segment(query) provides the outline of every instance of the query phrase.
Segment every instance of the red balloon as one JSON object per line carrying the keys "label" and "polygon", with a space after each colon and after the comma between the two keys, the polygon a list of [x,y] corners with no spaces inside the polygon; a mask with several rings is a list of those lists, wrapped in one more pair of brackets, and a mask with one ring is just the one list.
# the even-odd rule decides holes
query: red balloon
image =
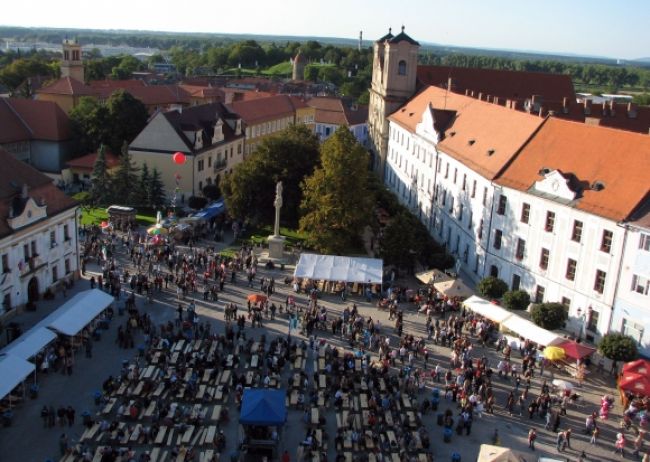
{"label": "red balloon", "polygon": [[184,164],[186,160],[186,156],[181,152],[175,152],[177,153],[173,154],[172,158],[174,162],[175,163],[180,165]]}

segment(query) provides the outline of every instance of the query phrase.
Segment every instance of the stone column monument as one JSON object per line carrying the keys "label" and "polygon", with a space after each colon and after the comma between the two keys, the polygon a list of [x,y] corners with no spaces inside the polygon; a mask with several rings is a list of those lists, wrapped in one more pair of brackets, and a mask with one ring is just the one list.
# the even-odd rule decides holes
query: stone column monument
{"label": "stone column monument", "polygon": [[276,194],[274,202],[275,212],[274,234],[268,237],[269,251],[269,258],[275,260],[282,260],[284,256],[284,250],[285,238],[280,235],[280,210],[283,204],[282,197],[283,188],[281,182],[276,183]]}

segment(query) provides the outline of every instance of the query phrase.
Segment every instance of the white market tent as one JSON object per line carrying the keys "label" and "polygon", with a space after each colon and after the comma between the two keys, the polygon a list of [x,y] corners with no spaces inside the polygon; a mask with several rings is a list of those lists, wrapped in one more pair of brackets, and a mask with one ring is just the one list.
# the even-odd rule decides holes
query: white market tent
{"label": "white market tent", "polygon": [[86,326],[114,301],[114,297],[106,293],[99,289],[92,289],[80,293],[75,296],[59,309],[65,308],[65,312],[48,325],[49,328],[64,335],[73,336],[80,332]]}
{"label": "white market tent", "polygon": [[496,323],[502,323],[513,315],[513,313],[478,296],[471,296],[462,303],[468,309]]}
{"label": "white market tent", "polygon": [[20,358],[24,360],[28,360],[34,356],[56,338],[56,334],[45,327],[37,327],[31,329],[17,339],[2,350],[1,354],[9,355]]}
{"label": "white market tent", "polygon": [[564,339],[552,332],[542,328],[530,321],[516,315],[512,315],[502,323],[504,327],[516,333],[522,337],[543,346],[549,346],[563,341]]}
{"label": "white market tent", "polygon": [[467,298],[473,296],[475,292],[474,293],[473,289],[463,282],[460,278],[450,280],[435,282],[433,287],[444,295],[448,297],[454,297]]}
{"label": "white market tent", "polygon": [[299,261],[294,272],[294,277],[301,278],[306,278],[314,280],[340,281],[352,283],[366,283],[381,284],[383,272],[383,260],[379,259],[325,255],[303,253],[300,257]]}
{"label": "white market tent", "polygon": [[11,391],[28,377],[35,369],[35,365],[23,359],[9,355],[0,358],[0,399],[2,399],[8,395]]}
{"label": "white market tent", "polygon": [[425,271],[416,274],[416,278],[425,284],[452,280],[453,278],[442,271],[437,269]]}

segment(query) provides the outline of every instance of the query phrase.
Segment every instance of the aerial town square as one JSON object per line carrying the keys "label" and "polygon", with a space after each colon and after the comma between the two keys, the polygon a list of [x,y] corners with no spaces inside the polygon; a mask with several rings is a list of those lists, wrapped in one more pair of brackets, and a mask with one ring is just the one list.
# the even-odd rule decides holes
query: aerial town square
{"label": "aerial town square", "polygon": [[[11,5],[0,22],[0,462],[191,462],[236,461],[523,462],[650,461],[650,62],[647,57],[649,7],[640,3],[572,2],[559,18],[555,2],[539,5],[507,1],[498,10],[480,2],[414,2],[398,17],[389,1],[332,2],[310,9],[292,0],[280,9],[252,0],[242,10],[200,2],[190,8],[158,8],[117,0],[110,10],[90,0],[88,12],[65,0],[60,5]],[[607,27],[600,28],[605,10],[611,12]],[[538,30],[553,22],[552,35]]]}

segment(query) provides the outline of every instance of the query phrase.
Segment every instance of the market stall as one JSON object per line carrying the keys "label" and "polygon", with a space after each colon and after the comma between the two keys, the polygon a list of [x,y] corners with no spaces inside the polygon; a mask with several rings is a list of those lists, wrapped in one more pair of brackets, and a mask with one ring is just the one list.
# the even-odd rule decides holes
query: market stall
{"label": "market stall", "polygon": [[62,315],[56,318],[48,327],[57,332],[69,336],[75,336],[88,325],[113,303],[114,297],[98,289],[92,289],[77,294],[59,309],[61,310],[65,309]]}
{"label": "market stall", "polygon": [[307,278],[313,280],[336,281],[341,281],[349,283],[363,283],[382,284],[383,260],[379,259],[313,254],[303,253],[300,257],[299,261],[294,272],[294,277],[299,278]]}
{"label": "market stall", "polygon": [[5,347],[0,353],[0,355],[8,355],[20,358],[24,360],[28,360],[36,355],[57,338],[56,334],[45,327],[41,326],[36,327],[31,329],[22,335],[16,340]]}
{"label": "market stall", "polygon": [[513,315],[514,314],[499,306],[494,304],[487,300],[475,295],[474,295],[463,301],[463,305],[469,310],[482,316],[498,324],[500,324]]}
{"label": "market stall", "polygon": [[259,456],[260,461],[264,455],[271,460],[277,460],[279,443],[281,430],[287,420],[286,391],[281,389],[245,388],[242,396],[240,417],[239,421],[240,425],[242,449],[249,455]]}
{"label": "market stall", "polygon": [[437,282],[448,281],[453,280],[453,278],[442,271],[438,269],[434,269],[423,272],[417,273],[416,278],[420,281],[425,284],[433,284]]}
{"label": "market stall", "polygon": [[512,314],[509,318],[505,319],[502,325],[507,329],[526,339],[543,346],[555,345],[563,341],[561,337],[554,333],[538,326],[532,322],[517,315]]}
{"label": "market stall", "polygon": [[[12,391],[26,379],[31,373],[35,371],[35,365],[21,358],[10,355],[0,357],[0,399],[5,401],[10,408],[14,401],[10,395]],[[24,399],[24,389],[21,397]]]}
{"label": "market stall", "polygon": [[473,296],[475,294],[474,290],[461,280],[460,278],[443,281],[438,281],[433,284],[435,289],[439,292],[446,296],[451,298],[455,297],[463,299]]}

